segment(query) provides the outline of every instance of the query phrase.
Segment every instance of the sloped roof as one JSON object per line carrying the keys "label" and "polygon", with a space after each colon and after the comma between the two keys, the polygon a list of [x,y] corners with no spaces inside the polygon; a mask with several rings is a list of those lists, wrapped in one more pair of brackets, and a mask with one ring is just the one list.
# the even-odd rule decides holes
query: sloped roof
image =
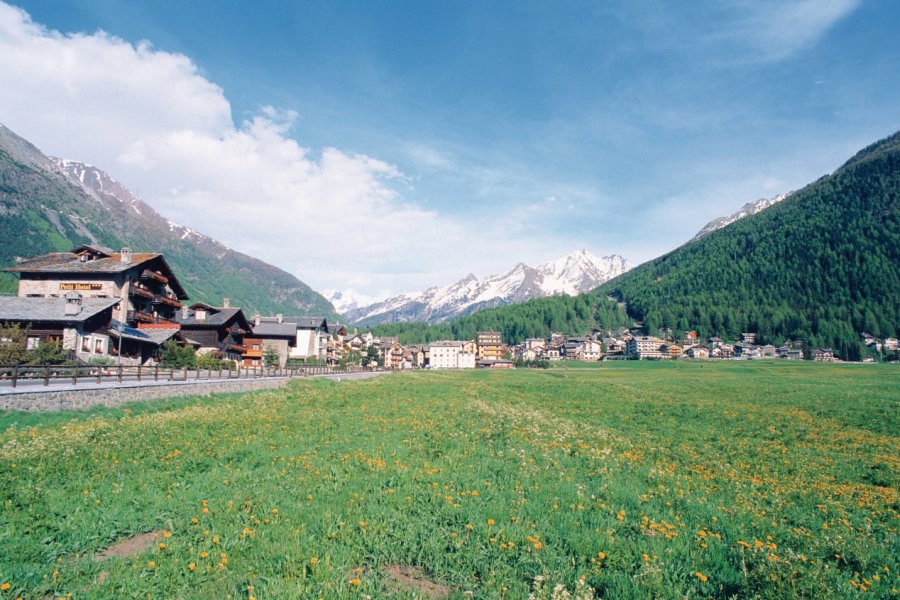
{"label": "sloped roof", "polygon": [[198,319],[194,316],[184,318],[180,312],[177,316],[177,321],[181,324],[182,328],[218,328],[224,326],[233,320],[237,320],[239,325],[248,330],[252,328],[243,313],[241,308],[210,308],[207,309],[208,313],[205,319]]}
{"label": "sloped roof", "polygon": [[[147,263],[156,262],[159,269],[168,279],[168,283],[180,300],[188,299],[187,294],[161,253],[132,253],[129,260],[122,261],[120,252],[102,253],[85,251],[86,246],[81,246],[70,252],[55,252],[24,260],[16,265],[3,269],[8,272],[27,273],[48,273],[81,275],[102,274],[116,274]],[[86,254],[91,254],[93,258],[84,261],[80,258]]]}
{"label": "sloped roof", "polygon": [[[298,328],[307,329],[327,328],[327,323],[325,317],[283,317],[283,323],[294,323]],[[272,322],[276,320],[276,317],[262,317],[260,322]]]}
{"label": "sloped roof", "polygon": [[179,333],[179,329],[139,329],[127,326],[123,326],[118,322],[114,320],[114,326],[109,328],[108,334],[117,338],[121,335],[122,339],[128,339],[151,344],[158,346]]}
{"label": "sloped roof", "polygon": [[23,322],[28,321],[63,322],[76,323],[85,321],[118,303],[120,298],[81,298],[81,309],[77,315],[65,315],[66,298],[62,297],[50,298],[44,298],[9,296],[0,296],[0,322],[7,321]]}
{"label": "sloped roof", "polygon": [[435,347],[455,347],[460,348],[463,346],[463,342],[459,341],[447,340],[442,340],[440,341],[435,341],[428,344],[428,348]]}
{"label": "sloped roof", "polygon": [[253,335],[265,336],[295,337],[297,329],[297,323],[282,323],[263,321],[261,320],[259,325],[252,326]]}

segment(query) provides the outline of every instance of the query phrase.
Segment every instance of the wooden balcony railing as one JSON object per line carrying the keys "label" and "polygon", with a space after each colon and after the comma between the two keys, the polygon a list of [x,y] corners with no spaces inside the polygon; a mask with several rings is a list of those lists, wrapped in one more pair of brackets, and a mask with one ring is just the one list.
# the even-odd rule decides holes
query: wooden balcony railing
{"label": "wooden balcony railing", "polygon": [[146,268],[141,275],[141,279],[151,279],[166,284],[168,283],[168,278],[162,274],[152,271]]}
{"label": "wooden balcony railing", "polygon": [[137,296],[150,299],[152,300],[156,298],[156,294],[152,291],[145,289],[133,284],[129,285],[129,295],[133,296]]}
{"label": "wooden balcony railing", "polygon": [[134,321],[140,323],[152,323],[154,319],[153,315],[142,311],[133,310],[127,312],[127,317],[129,321]]}
{"label": "wooden balcony railing", "polygon": [[167,295],[161,295],[163,294],[155,296],[154,303],[164,304],[178,309],[182,308],[182,303],[176,299]]}

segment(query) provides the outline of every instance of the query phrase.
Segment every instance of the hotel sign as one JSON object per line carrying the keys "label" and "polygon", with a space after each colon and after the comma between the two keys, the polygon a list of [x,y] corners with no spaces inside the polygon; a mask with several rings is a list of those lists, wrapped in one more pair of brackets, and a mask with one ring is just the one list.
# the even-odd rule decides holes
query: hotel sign
{"label": "hotel sign", "polygon": [[98,291],[103,289],[103,285],[100,283],[60,283],[58,288],[62,291]]}

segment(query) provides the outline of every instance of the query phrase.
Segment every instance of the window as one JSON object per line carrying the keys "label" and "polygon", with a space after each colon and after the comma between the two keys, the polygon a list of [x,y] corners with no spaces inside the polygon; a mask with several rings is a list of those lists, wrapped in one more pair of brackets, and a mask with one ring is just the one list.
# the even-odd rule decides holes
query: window
{"label": "window", "polygon": [[90,336],[86,336],[82,338],[81,352],[90,352]]}
{"label": "window", "polygon": [[104,340],[102,339],[96,339],[95,342],[95,347],[94,352],[97,354],[103,354],[104,346]]}
{"label": "window", "polygon": [[26,350],[34,350],[38,348],[40,344],[40,338],[36,336],[28,336],[26,343]]}

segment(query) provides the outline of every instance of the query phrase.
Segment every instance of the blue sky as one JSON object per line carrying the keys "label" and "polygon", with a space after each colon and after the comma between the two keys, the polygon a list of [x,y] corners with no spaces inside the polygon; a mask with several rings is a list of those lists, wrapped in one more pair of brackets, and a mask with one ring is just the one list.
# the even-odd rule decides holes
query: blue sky
{"label": "blue sky", "polygon": [[[0,6],[0,51],[15,58],[0,66],[0,98],[0,121],[50,153],[97,164],[125,183],[166,216],[291,271],[318,290],[339,289],[377,296],[449,283],[471,272],[482,275],[500,272],[521,260],[534,265],[582,247],[600,255],[620,253],[636,264],[679,246],[712,218],[733,212],[750,200],[796,189],[835,169],[860,148],[900,129],[900,3],[887,0],[536,2],[155,2],[40,0]],[[215,213],[242,214],[243,231]]]}

